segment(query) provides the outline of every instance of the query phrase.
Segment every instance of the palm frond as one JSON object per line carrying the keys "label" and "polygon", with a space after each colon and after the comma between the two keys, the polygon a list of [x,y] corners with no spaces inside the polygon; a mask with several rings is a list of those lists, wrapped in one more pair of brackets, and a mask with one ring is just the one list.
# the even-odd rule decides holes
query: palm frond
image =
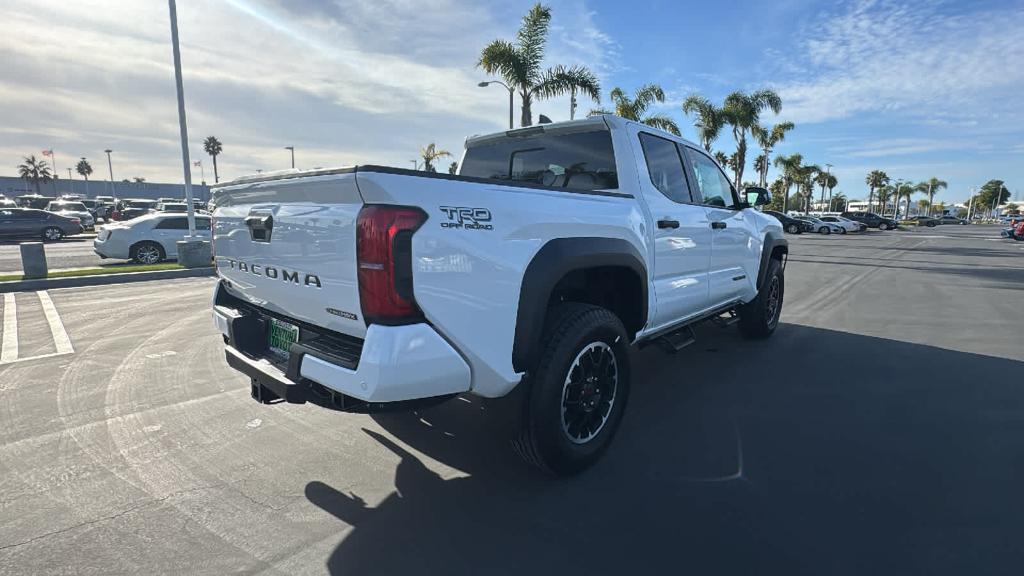
{"label": "palm frond", "polygon": [[538,83],[533,87],[533,92],[538,98],[542,99],[554,97],[569,93],[574,89],[579,93],[587,96],[596,102],[600,102],[600,84],[596,76],[588,68],[581,66],[567,67],[559,65],[542,72]]}
{"label": "palm frond", "polygon": [[492,42],[485,47],[481,53],[477,66],[484,70],[488,74],[499,75],[510,84],[516,86],[522,86],[529,83],[527,66],[517,48],[509,42],[500,39]]}
{"label": "palm frond", "polygon": [[770,109],[776,114],[781,112],[782,101],[778,94],[774,91],[769,89],[764,89],[753,93],[750,98],[758,110]]}
{"label": "palm frond", "polygon": [[662,115],[647,116],[642,121],[643,124],[667,131],[677,136],[681,136],[678,126],[672,119]]}
{"label": "palm frond", "polygon": [[528,77],[532,79],[538,75],[543,58],[548,31],[551,18],[551,9],[537,2],[523,18],[522,24],[517,34],[517,51],[524,66],[524,71]]}
{"label": "palm frond", "polygon": [[664,92],[660,86],[655,84],[648,84],[637,89],[634,95],[633,100],[636,111],[638,115],[642,115],[655,101],[660,102],[664,102],[665,97]]}

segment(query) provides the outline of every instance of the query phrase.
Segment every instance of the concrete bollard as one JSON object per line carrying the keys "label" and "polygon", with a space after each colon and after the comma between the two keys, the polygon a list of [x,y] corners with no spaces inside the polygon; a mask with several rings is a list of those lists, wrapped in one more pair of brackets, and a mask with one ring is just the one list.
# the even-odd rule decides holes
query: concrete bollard
{"label": "concrete bollard", "polygon": [[212,266],[211,242],[202,240],[185,240],[176,242],[178,263],[185,268],[193,268],[208,267]]}
{"label": "concrete bollard", "polygon": [[20,244],[23,274],[25,279],[31,279],[46,278],[48,273],[48,268],[45,253],[44,245],[40,242],[28,242]]}

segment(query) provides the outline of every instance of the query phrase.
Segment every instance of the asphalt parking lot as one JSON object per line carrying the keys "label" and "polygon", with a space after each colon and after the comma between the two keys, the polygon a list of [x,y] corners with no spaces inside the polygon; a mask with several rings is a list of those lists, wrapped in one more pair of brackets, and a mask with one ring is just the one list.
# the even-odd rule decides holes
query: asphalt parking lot
{"label": "asphalt parking lot", "polygon": [[[493,426],[492,409],[469,396],[414,414],[350,415],[302,405],[259,405],[249,398],[248,381],[228,368],[208,311],[213,279],[194,279],[28,293],[0,299],[5,315],[14,300],[16,328],[6,320],[0,363],[0,569],[1,574],[244,573],[291,574],[646,574],[1012,574],[1024,563],[1021,481],[1024,476],[1024,244],[998,239],[998,227],[950,227],[846,236],[792,236],[782,325],[770,341],[745,342],[733,328],[701,327],[696,344],[672,356],[650,347],[634,354],[634,388],[623,426],[607,457],[581,477],[553,481],[520,464]],[[16,331],[17,357],[8,351]]]}
{"label": "asphalt parking lot", "polygon": [[[52,270],[116,265],[128,262],[127,260],[101,259],[93,250],[93,242],[94,234],[69,237],[58,242],[46,243],[44,248],[47,256],[48,267]],[[0,241],[0,275],[16,273],[22,270],[22,264],[19,245],[20,241]]]}

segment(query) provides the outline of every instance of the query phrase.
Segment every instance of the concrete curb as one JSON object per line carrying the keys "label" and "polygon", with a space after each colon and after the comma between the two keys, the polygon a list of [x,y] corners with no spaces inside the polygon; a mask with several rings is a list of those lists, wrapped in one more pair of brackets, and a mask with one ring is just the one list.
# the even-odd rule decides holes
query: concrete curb
{"label": "concrete curb", "polygon": [[142,272],[101,274],[86,276],[0,282],[0,293],[12,292],[46,290],[58,288],[64,288],[107,285],[134,282],[212,276],[217,272],[214,266],[200,268],[163,270]]}

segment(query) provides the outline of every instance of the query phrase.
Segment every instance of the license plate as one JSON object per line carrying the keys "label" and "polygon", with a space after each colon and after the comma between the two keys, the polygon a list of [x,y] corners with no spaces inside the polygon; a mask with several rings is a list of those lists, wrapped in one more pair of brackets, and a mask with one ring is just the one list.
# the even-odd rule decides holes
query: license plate
{"label": "license plate", "polygon": [[268,347],[271,353],[282,358],[287,359],[290,355],[290,346],[299,340],[299,328],[293,324],[279,320],[275,318],[271,318],[268,333]]}

